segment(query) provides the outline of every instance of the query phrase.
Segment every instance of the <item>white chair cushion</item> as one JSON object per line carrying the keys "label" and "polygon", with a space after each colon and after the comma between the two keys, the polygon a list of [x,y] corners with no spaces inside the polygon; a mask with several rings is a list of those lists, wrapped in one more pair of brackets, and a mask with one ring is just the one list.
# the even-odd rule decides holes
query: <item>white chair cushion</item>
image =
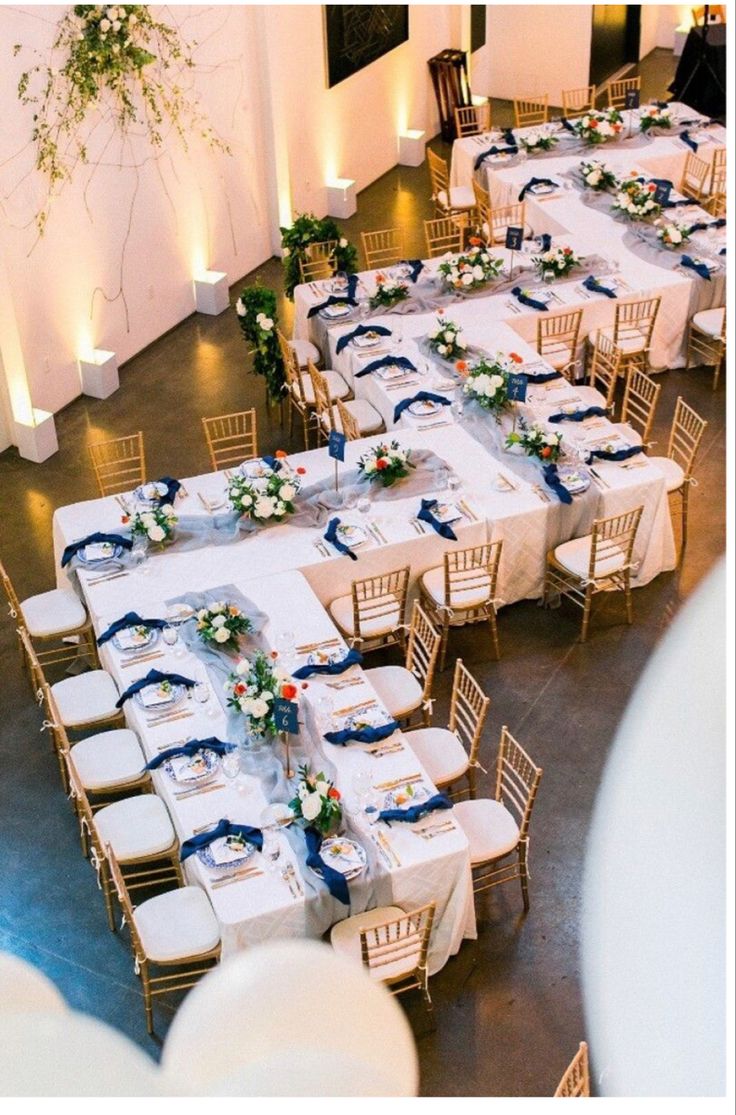
{"label": "white chair cushion", "polygon": [[[557,547],[553,553],[559,564],[583,580],[588,577],[592,537],[588,535],[577,539],[573,539]],[[595,577],[603,577],[609,575],[618,570],[624,565],[624,554],[618,553],[603,560],[598,560],[596,564]]]}
{"label": "white chair cushion", "polygon": [[[339,373],[330,369],[326,369],[321,374],[326,378],[330,399],[344,399],[350,392],[350,387]],[[310,376],[307,374],[301,377],[301,381],[304,399],[308,404],[313,405],[315,401],[314,391],[312,381]]]}
{"label": "white chair cushion", "polygon": [[78,628],[86,622],[87,613],[77,594],[73,590],[57,589],[33,596],[21,602],[21,608],[28,632],[31,637],[49,636]]}
{"label": "white chair cushion", "polygon": [[475,799],[457,802],[454,807],[454,817],[464,831],[469,843],[471,865],[475,866],[507,854],[516,847],[520,834],[519,828],[513,816],[502,803],[492,799]]}
{"label": "white chair cushion", "polygon": [[692,319],[692,325],[699,331],[713,338],[717,338],[721,336],[723,330],[725,315],[725,308],[714,308],[701,311],[695,314]]}
{"label": "white chair cushion", "polygon": [[120,710],[115,707],[118,696],[118,691],[110,674],[103,670],[95,670],[73,677],[64,679],[51,686],[51,691],[58,708],[62,723],[65,727],[83,726],[118,715]]}
{"label": "white chair cushion", "polygon": [[95,792],[113,786],[123,786],[140,778],[145,764],[145,759],[136,734],[128,729],[116,729],[87,737],[71,747],[71,758],[84,789]]}
{"label": "white chair cushion", "polygon": [[[369,910],[339,922],[331,928],[330,941],[335,951],[362,965],[360,935],[363,930],[373,928],[404,916],[405,911],[395,905]],[[410,939],[416,943],[416,950],[407,951],[407,955],[399,960],[367,969],[372,978],[383,980],[397,979],[413,971],[419,962],[421,945],[420,937],[416,935],[411,938],[406,938],[407,944]]]}
{"label": "white chair cushion", "polygon": [[319,349],[310,341],[303,339],[295,339],[288,342],[296,356],[298,363],[301,368],[305,368],[309,359],[317,366],[321,360],[321,354]]}
{"label": "white chair cushion", "polygon": [[[644,351],[646,337],[642,334],[634,330],[630,330],[625,336],[619,336],[618,341],[616,343],[619,349],[625,354],[633,354]],[[614,326],[607,326],[600,329],[607,339],[613,341],[614,330]],[[596,341],[599,330],[592,330],[588,335],[588,341],[592,348],[595,346]]]}
{"label": "white chair cushion", "polygon": [[[475,194],[472,187],[464,186],[455,186],[450,188],[450,197],[449,208],[456,209],[465,209],[474,208],[476,204]],[[447,195],[446,191],[440,191],[437,196],[437,200],[443,209],[448,209]]]}
{"label": "white chair cushion", "polygon": [[469,768],[469,757],[458,737],[453,732],[443,728],[423,728],[406,733],[408,742],[432,781],[438,786],[450,783],[463,776]]}
{"label": "white chair cushion", "polygon": [[422,686],[414,675],[405,667],[397,666],[386,666],[365,670],[366,677],[375,690],[379,699],[384,705],[392,717],[396,719],[409,714],[421,705],[423,692]]}
{"label": "white chair cushion", "polygon": [[669,457],[648,457],[648,463],[653,464],[658,466],[664,474],[667,492],[670,493],[679,489],[684,482],[685,478],[684,472],[680,465]]}
{"label": "white chair cushion", "polygon": [[134,912],[135,923],[146,955],[151,961],[164,963],[201,955],[213,950],[220,941],[219,926],[211,905],[203,889],[197,886],[188,886],[169,891],[143,902]]}
{"label": "white chair cushion", "polygon": [[[399,606],[395,599],[391,598],[389,607],[385,614],[375,618],[371,618],[366,622],[361,621],[361,635],[365,638],[373,638],[390,633],[398,626],[401,621]],[[352,596],[345,596],[336,599],[330,603],[329,609],[333,618],[343,632],[355,635],[353,628],[353,607]],[[376,598],[375,602],[377,606],[381,598]]]}
{"label": "white chair cushion", "polygon": [[[456,588],[454,584],[451,592],[450,607],[460,610],[480,606],[489,600],[491,582],[489,577],[483,577],[481,581],[478,571],[472,571],[468,576],[473,582],[472,588],[468,589]],[[427,594],[440,606],[445,605],[445,592],[444,567],[436,567],[424,573],[421,578],[421,583]]]}
{"label": "white chair cushion", "polygon": [[108,805],[94,813],[94,822],[103,847],[109,843],[118,861],[124,863],[167,851],[174,844],[175,834],[169,814],[161,798],[153,794],[140,794]]}
{"label": "white chair cushion", "polygon": [[560,371],[570,365],[571,359],[569,352],[562,352],[558,354],[552,353],[549,354],[545,353],[544,359],[555,371]]}
{"label": "white chair cushion", "polygon": [[[366,436],[381,430],[384,424],[380,414],[366,399],[353,399],[347,401],[344,405],[357,422],[361,435]],[[335,427],[341,431],[342,427],[340,416],[336,411],[334,415]]]}

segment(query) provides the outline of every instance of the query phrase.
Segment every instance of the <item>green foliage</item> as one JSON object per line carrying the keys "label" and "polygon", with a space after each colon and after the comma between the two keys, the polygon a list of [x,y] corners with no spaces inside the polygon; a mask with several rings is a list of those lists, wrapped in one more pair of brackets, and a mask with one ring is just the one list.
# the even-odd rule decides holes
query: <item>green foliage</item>
{"label": "green foliage", "polygon": [[243,290],[235,307],[241,329],[246,340],[252,347],[254,373],[264,377],[269,398],[276,403],[281,399],[285,390],[285,374],[277,336],[277,305],[275,293],[268,288],[257,284]]}
{"label": "green foliage", "polygon": [[309,246],[314,243],[332,240],[339,242],[334,254],[336,270],[351,273],[355,271],[357,264],[357,249],[343,237],[335,221],[329,217],[318,219],[312,214],[298,214],[290,228],[281,227],[286,296],[293,300],[293,291],[301,281],[299,261],[307,262]]}

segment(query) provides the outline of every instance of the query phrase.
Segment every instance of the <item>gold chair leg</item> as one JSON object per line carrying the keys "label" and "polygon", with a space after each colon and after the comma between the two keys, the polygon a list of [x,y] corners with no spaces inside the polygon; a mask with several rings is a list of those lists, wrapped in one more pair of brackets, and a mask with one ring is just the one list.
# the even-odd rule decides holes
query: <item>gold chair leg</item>
{"label": "gold chair leg", "polygon": [[585,601],[584,605],[582,627],[580,640],[581,644],[587,640],[592,604],[592,589],[589,585],[586,589]]}
{"label": "gold chair leg", "polygon": [[681,543],[680,560],[683,559],[687,542],[688,528],[688,514],[689,492],[689,484],[684,483],[681,494]]}
{"label": "gold chair leg", "polygon": [[625,596],[626,606],[627,622],[630,626],[633,622],[633,600],[631,591],[630,576],[630,571],[627,570],[625,577]]}
{"label": "gold chair leg", "polygon": [[519,848],[518,856],[519,860],[520,878],[524,909],[527,913],[530,907],[528,881],[528,874],[526,850],[526,845],[522,843]]}
{"label": "gold chair leg", "polygon": [[149,1035],[153,1035],[154,1031],[153,1020],[152,996],[149,977],[148,966],[144,961],[140,966],[140,974],[143,986],[143,992],[147,1031]]}
{"label": "gold chair leg", "polygon": [[441,638],[440,659],[440,671],[444,671],[445,668],[446,656],[449,634],[449,622],[443,623]]}
{"label": "gold chair leg", "polygon": [[498,635],[497,618],[495,608],[491,605],[489,620],[494,650],[494,659],[498,662],[500,659],[500,648]]}
{"label": "gold chair leg", "polygon": [[470,767],[467,772],[466,776],[469,788],[469,795],[470,799],[475,799],[477,796],[477,775],[474,767]]}
{"label": "gold chair leg", "polygon": [[100,883],[103,895],[108,923],[111,932],[116,933],[115,909],[113,892],[107,863],[103,862],[100,867]]}

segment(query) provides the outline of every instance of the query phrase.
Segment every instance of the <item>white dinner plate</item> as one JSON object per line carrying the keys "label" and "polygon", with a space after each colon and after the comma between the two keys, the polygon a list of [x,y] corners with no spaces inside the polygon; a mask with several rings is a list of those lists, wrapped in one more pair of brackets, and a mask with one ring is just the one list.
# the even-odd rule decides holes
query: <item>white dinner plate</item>
{"label": "white dinner plate", "polygon": [[591,478],[586,469],[561,466],[558,469],[558,477],[565,488],[572,494],[580,493],[588,489],[591,483]]}
{"label": "white dinner plate", "polygon": [[87,545],[77,552],[77,556],[80,562],[85,565],[95,565],[112,560],[120,556],[122,549],[121,545],[108,542],[96,542]]}
{"label": "white dinner plate", "polygon": [[173,684],[168,692],[162,689],[159,683],[153,683],[134,693],[134,699],[139,707],[147,711],[152,711],[164,708],[173,708],[181,702],[186,695],[186,687],[179,684]]}
{"label": "white dinner plate", "polygon": [[338,320],[350,315],[355,307],[349,305],[346,303],[325,307],[319,311],[319,316],[328,320]]}
{"label": "white dinner plate", "polygon": [[214,871],[227,871],[238,867],[250,858],[256,850],[254,845],[241,840],[236,836],[227,836],[219,838],[203,848],[197,850],[197,856],[205,866]]}
{"label": "white dinner plate", "polygon": [[201,749],[191,756],[183,755],[173,757],[164,763],[164,770],[172,781],[181,784],[204,784],[212,780],[215,776],[219,767],[220,759],[216,752],[208,749]]}
{"label": "white dinner plate", "polygon": [[354,337],[351,342],[352,345],[359,348],[369,348],[374,347],[381,343],[384,338],[379,334],[372,331],[371,332]]}
{"label": "white dinner plate", "polygon": [[368,536],[364,528],[356,525],[344,523],[337,526],[337,536],[342,543],[352,548],[363,544],[368,540]]}
{"label": "white dinner plate", "polygon": [[153,645],[156,641],[159,633],[157,628],[148,628],[144,626],[132,626],[120,630],[111,638],[115,648],[122,652],[136,651]]}
{"label": "white dinner plate", "polygon": [[[367,865],[367,858],[364,849],[354,841],[343,837],[330,837],[323,841],[320,851],[320,856],[331,868],[340,873],[348,880],[355,878],[363,872]],[[317,878],[323,878],[320,868],[309,868]]]}
{"label": "white dinner plate", "polygon": [[456,504],[440,502],[437,506],[431,513],[437,521],[447,524],[455,522],[461,519],[463,515]]}
{"label": "white dinner plate", "polygon": [[419,417],[426,417],[439,412],[442,408],[442,404],[433,400],[415,400],[407,409],[410,414]]}
{"label": "white dinner plate", "polygon": [[133,493],[134,498],[140,503],[150,505],[158,502],[158,500],[167,495],[168,490],[167,485],[161,482],[150,482],[138,486]]}

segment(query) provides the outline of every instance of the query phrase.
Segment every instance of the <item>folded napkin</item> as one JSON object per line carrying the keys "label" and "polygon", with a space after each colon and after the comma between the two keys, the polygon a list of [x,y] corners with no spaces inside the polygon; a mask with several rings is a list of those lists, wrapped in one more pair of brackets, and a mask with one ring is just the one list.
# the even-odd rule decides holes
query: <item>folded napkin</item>
{"label": "folded napkin", "polygon": [[324,838],[318,830],[310,826],[304,830],[307,852],[306,865],[321,870],[323,880],[331,895],[346,906],[350,906],[350,896],[347,882],[343,874],[330,867],[320,855],[320,851]]}
{"label": "folded napkin", "polygon": [[411,282],[416,283],[421,272],[424,268],[424,262],[420,259],[409,259],[400,261],[401,265],[409,266],[411,269],[411,273],[409,276]]}
{"label": "folded napkin", "polygon": [[371,743],[378,742],[389,737],[400,727],[396,720],[391,720],[387,723],[376,727],[356,728],[345,729],[324,733],[324,738],[329,742],[336,745],[344,745],[350,741],[365,743]]}
{"label": "folded napkin", "polygon": [[562,483],[559,478],[556,464],[550,464],[543,467],[543,474],[545,482],[556,494],[562,503],[568,504],[572,504],[572,495]]}
{"label": "folded napkin", "polygon": [[356,649],[350,649],[345,657],[341,660],[321,665],[317,664],[313,665],[307,664],[292,672],[292,678],[301,680],[314,675],[337,675],[362,662],[362,656]]}
{"label": "folded napkin", "polygon": [[724,257],[727,253],[727,251],[726,247],[723,247],[719,252],[718,254],[720,255],[724,255]]}
{"label": "folded napkin", "polygon": [[170,759],[180,756],[192,756],[202,750],[210,750],[221,756],[237,748],[235,743],[224,743],[215,737],[211,737],[206,739],[194,740],[182,745],[171,747],[157,755],[146,763],[144,769],[151,770],[156,769]]}
{"label": "folded napkin", "polygon": [[161,672],[155,669],[151,669],[145,677],[138,680],[128,687],[121,695],[116,703],[116,708],[121,708],[125,701],[139,691],[150,685],[168,681],[173,685],[178,684],[191,688],[196,684],[194,680],[188,678],[174,673]]}
{"label": "folded napkin", "polygon": [[324,539],[330,543],[341,553],[348,556],[353,560],[357,560],[357,555],[346,545],[339,540],[337,536],[337,529],[340,524],[340,518],[334,517],[329,521],[327,529],[324,535]]}
{"label": "folded napkin", "polygon": [[395,406],[393,417],[395,423],[398,421],[404,411],[413,403],[419,401],[427,401],[436,402],[442,405],[451,405],[451,401],[444,396],[427,391],[420,391],[411,397],[403,399]]}
{"label": "folded napkin", "polygon": [[540,249],[542,253],[550,251],[551,247],[552,239],[551,235],[547,233],[542,233],[540,237]]}
{"label": "folded napkin", "polygon": [[391,330],[386,327],[378,325],[367,326],[363,325],[358,325],[355,329],[339,338],[336,345],[336,353],[338,354],[355,338],[366,334],[372,332],[382,336],[387,336],[391,335]]}
{"label": "folded napkin", "polygon": [[670,101],[657,100],[653,102],[657,108],[661,109],[665,109],[670,107]]}
{"label": "folded napkin", "polygon": [[689,226],[689,232],[691,233],[704,230],[711,228],[720,228],[725,226],[727,222],[725,218],[719,218],[710,222],[704,221],[697,222]]}
{"label": "folded napkin", "polygon": [[66,567],[79,550],[90,544],[109,542],[120,546],[124,549],[129,550],[132,548],[132,540],[128,537],[123,536],[116,534],[111,534],[99,532],[95,532],[82,539],[74,542],[65,547],[61,561],[61,566]]}
{"label": "folded napkin", "polygon": [[518,148],[515,144],[502,146],[493,145],[488,149],[480,153],[476,158],[474,164],[474,169],[477,170],[486,158],[500,154],[505,154],[514,155],[518,153]]}
{"label": "folded napkin", "polygon": [[576,130],[574,126],[565,116],[560,118],[560,122],[565,129],[574,134],[577,134]]}
{"label": "folded napkin", "polygon": [[219,838],[234,835],[240,836],[247,842],[261,850],[263,842],[262,831],[258,828],[243,824],[232,823],[226,818],[222,818],[214,828],[193,836],[184,841],[181,846],[180,858],[182,862],[198,850],[209,845]]}
{"label": "folded napkin", "polygon": [[502,132],[502,139],[508,146],[516,148],[518,151],[518,144],[512,128],[509,127],[501,128]]}
{"label": "folded napkin", "polygon": [[669,200],[663,204],[663,208],[666,209],[691,206],[698,204],[698,203],[687,197],[676,200]]}
{"label": "folded napkin", "polygon": [[609,461],[621,461],[644,452],[644,447],[640,445],[633,445],[620,450],[613,451],[609,451],[602,449],[595,449],[591,450],[588,456],[589,461],[594,458]]}
{"label": "folded napkin", "polygon": [[282,462],[277,457],[270,455],[262,455],[261,461],[273,470],[273,472],[279,472],[282,468]]}
{"label": "folded napkin", "polygon": [[695,140],[690,137],[688,130],[683,130],[680,134],[679,138],[694,152],[697,152],[699,145]]}
{"label": "folded napkin", "polygon": [[97,639],[97,644],[101,645],[110,639],[119,631],[132,627],[162,628],[168,625],[168,620],[157,618],[142,618],[135,612],[130,612],[125,615],[111,624]]}
{"label": "folded napkin", "polygon": [[542,384],[550,381],[554,379],[562,379],[561,373],[552,370],[548,372],[532,373],[522,369],[523,374],[525,375],[528,383],[531,384]]}
{"label": "folded napkin", "polygon": [[540,178],[532,177],[523,187],[518,196],[518,201],[523,201],[528,190],[537,185],[547,185],[556,187],[560,184],[547,178]]}
{"label": "folded napkin", "polygon": [[421,504],[421,508],[417,515],[417,518],[431,525],[436,532],[446,539],[456,541],[457,537],[449,524],[441,522],[433,514],[434,509],[436,509],[438,503],[438,499],[422,499]]}
{"label": "folded napkin", "polygon": [[548,306],[544,303],[534,299],[524,294],[521,287],[516,286],[512,288],[511,292],[517,299],[522,304],[540,311],[548,311]]}
{"label": "folded napkin", "polygon": [[683,254],[680,261],[682,266],[692,269],[702,278],[711,281],[711,276],[708,268],[703,262],[695,262],[688,254]]}
{"label": "folded napkin", "polygon": [[589,417],[599,416],[603,417],[607,416],[607,409],[596,406],[591,406],[582,410],[578,410],[568,413],[562,412],[554,414],[548,417],[547,421],[556,424],[564,421],[581,422]]}
{"label": "folded napkin", "polygon": [[312,318],[322,310],[334,305],[343,304],[347,304],[356,308],[358,304],[355,298],[346,294],[341,296],[331,295],[325,300],[311,307],[308,311],[307,317]]}
{"label": "folded napkin", "polygon": [[437,810],[453,809],[453,803],[445,794],[439,793],[424,802],[404,808],[392,808],[380,811],[378,819],[389,824],[393,821],[415,822],[428,813]]}
{"label": "folded napkin", "polygon": [[584,280],[582,284],[584,288],[592,292],[603,294],[610,298],[616,298],[617,296],[613,290],[603,284],[597,279],[591,275]]}
{"label": "folded napkin", "polygon": [[167,490],[164,494],[153,498],[152,503],[159,507],[166,504],[173,504],[181,487],[181,483],[176,479],[168,476],[164,476],[157,479],[154,483],[165,485]]}
{"label": "folded napkin", "polygon": [[416,372],[416,366],[406,357],[386,355],[371,362],[355,374],[355,378],[360,378],[369,374],[376,370],[393,365],[404,369],[408,372],[411,371]]}

